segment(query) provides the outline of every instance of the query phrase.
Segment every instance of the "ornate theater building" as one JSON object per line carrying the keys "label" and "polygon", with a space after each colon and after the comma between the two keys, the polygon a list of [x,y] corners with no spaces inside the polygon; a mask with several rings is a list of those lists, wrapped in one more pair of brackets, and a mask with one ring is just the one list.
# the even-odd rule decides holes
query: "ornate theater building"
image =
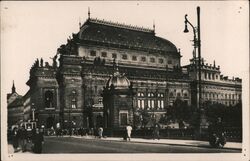
{"label": "ornate theater building", "polygon": [[[65,127],[72,125],[76,127],[102,127],[118,128],[123,127],[133,122],[134,115],[141,111],[145,110],[158,119],[167,112],[177,98],[182,100],[188,105],[195,105],[197,101],[197,85],[194,85],[198,78],[196,69],[197,65],[196,58],[192,58],[189,65],[181,66],[181,51],[172,43],[166,39],[156,36],[154,30],[100,20],[96,19],[88,18],[84,24],[80,26],[80,31],[72,36],[65,44],[60,46],[57,53],[53,59],[53,65],[41,60],[36,60],[30,70],[30,77],[26,84],[31,87],[21,102],[24,110],[29,109],[31,114],[37,122],[38,125],[43,125],[48,128],[60,123]],[[241,101],[242,86],[242,82],[240,78],[235,78],[231,79],[221,74],[220,67],[215,64],[211,65],[202,60],[202,65],[201,69],[202,73],[202,102],[209,101],[213,103],[219,103],[227,105],[234,105]],[[11,106],[13,99],[8,105],[8,111],[16,107]],[[15,90],[13,90],[11,95],[15,95]],[[12,98],[10,93],[7,98]],[[22,97],[18,95],[18,100]]]}

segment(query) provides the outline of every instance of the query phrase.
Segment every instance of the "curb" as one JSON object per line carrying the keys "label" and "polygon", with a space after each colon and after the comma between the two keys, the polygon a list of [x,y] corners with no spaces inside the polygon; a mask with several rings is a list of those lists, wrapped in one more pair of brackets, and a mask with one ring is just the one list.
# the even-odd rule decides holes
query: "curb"
{"label": "curb", "polygon": [[[133,141],[131,142],[140,143],[155,144],[162,144],[166,145],[181,146],[186,146],[191,147],[189,146],[194,147],[206,148],[211,149],[221,149],[219,148],[214,148],[208,145],[197,145],[185,144],[181,144],[167,143],[159,143],[149,142],[137,141]],[[242,150],[242,148],[237,148],[227,147],[223,147],[222,149],[237,150]]]}
{"label": "curb", "polygon": [[[220,149],[218,148],[214,148],[208,145],[199,145],[183,144],[178,144],[170,143],[154,142],[150,142],[138,141],[134,141],[132,137],[131,140],[132,141],[116,140],[110,140],[105,138],[103,139],[99,139],[102,141],[108,141],[123,142],[141,143],[148,144],[161,144],[166,145],[181,146],[196,147],[205,148],[216,149]],[[235,150],[242,150],[242,148],[227,147],[223,147],[222,149]],[[96,140],[96,138],[85,138],[83,136],[82,139],[91,140]],[[75,138],[80,138],[82,137],[76,137],[72,136]]]}

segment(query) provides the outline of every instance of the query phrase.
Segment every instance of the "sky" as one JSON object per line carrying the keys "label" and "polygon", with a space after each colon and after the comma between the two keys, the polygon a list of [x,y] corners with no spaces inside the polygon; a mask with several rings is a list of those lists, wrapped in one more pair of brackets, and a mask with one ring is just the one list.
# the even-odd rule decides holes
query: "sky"
{"label": "sky", "polygon": [[36,58],[42,58],[51,63],[51,59],[56,53],[58,47],[62,44],[66,43],[68,37],[79,31],[79,22],[84,23],[88,15],[88,8],[89,6],[92,18],[104,19],[110,21],[141,26],[152,29],[155,22],[157,36],[164,38],[174,43],[181,51],[182,58],[180,64],[187,65],[191,57],[193,48],[192,43],[193,35],[192,30],[189,25],[190,33],[183,33],[184,27],[184,17],[187,13],[189,21],[195,26],[197,26],[197,18],[196,7],[200,5],[201,11],[201,54],[205,59],[207,63],[212,64],[215,59],[217,65],[220,65],[222,74],[231,77],[239,77],[246,81],[249,68],[249,22],[248,18],[249,10],[247,1],[219,1],[215,2],[203,1],[153,1],[125,1],[121,2],[115,1],[96,1],[92,2],[84,1],[76,1],[70,2],[64,1],[60,2],[56,1],[52,2],[47,1],[43,2],[35,2],[27,1],[23,2],[15,1],[1,2],[1,81],[2,101],[6,102],[6,94],[11,92],[12,82],[14,79],[17,93],[23,95],[30,89],[26,84],[29,78],[29,70]]}

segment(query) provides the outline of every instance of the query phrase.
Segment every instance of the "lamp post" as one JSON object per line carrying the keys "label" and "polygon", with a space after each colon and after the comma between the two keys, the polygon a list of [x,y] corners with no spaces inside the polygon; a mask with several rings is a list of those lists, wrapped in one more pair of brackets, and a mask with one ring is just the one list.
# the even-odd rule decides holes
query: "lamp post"
{"label": "lamp post", "polygon": [[86,84],[83,84],[83,91],[84,89],[83,98],[83,103],[82,116],[82,128],[84,125],[84,120],[86,105],[86,91],[87,87],[86,89]]}
{"label": "lamp post", "polygon": [[129,87],[132,101],[131,107],[132,106],[133,117],[132,121],[133,119],[133,128],[136,128],[135,117],[135,113],[134,100],[134,96],[135,94],[133,90],[133,86],[131,82],[131,85]]}
{"label": "lamp post", "polygon": [[[201,112],[200,115],[202,115],[202,111],[203,111],[201,104],[202,97],[201,90],[201,48],[200,31],[200,8],[198,5],[197,10],[197,28],[194,27],[187,18],[187,13],[185,16],[185,26],[184,33],[188,33],[189,31],[187,25],[188,27],[188,24],[192,27],[194,36],[194,55],[195,67],[196,69],[196,49],[198,49],[198,83],[198,93],[197,98],[198,96],[197,103],[197,107],[200,111]],[[199,127],[199,133],[201,133],[201,127]],[[197,74],[196,75],[196,80],[197,78]],[[197,72],[197,70],[195,71]]]}
{"label": "lamp post", "polygon": [[32,113],[32,121],[35,121],[35,112],[34,103],[32,103],[32,109],[31,107]]}
{"label": "lamp post", "polygon": [[[198,97],[198,101],[197,106],[199,110],[201,107],[201,95],[202,97],[201,92],[201,51],[200,34],[200,7],[197,7],[197,28],[194,27],[187,18],[187,13],[185,16],[185,28],[184,33],[190,32],[189,31],[187,27],[187,23],[188,24],[192,27],[194,36],[194,52],[196,53],[196,47],[198,50],[198,95],[199,93]],[[195,60],[196,58],[196,54],[194,56]],[[198,36],[195,35],[197,34]]]}

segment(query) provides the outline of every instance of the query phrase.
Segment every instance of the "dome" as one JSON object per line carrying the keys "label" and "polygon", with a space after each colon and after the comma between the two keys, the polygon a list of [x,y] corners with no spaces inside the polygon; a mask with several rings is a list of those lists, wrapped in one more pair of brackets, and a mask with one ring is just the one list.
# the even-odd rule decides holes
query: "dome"
{"label": "dome", "polygon": [[125,89],[129,88],[130,84],[130,82],[124,75],[119,73],[118,68],[117,68],[115,72],[109,79],[106,84],[106,86],[111,87],[112,83],[114,85],[115,89]]}

